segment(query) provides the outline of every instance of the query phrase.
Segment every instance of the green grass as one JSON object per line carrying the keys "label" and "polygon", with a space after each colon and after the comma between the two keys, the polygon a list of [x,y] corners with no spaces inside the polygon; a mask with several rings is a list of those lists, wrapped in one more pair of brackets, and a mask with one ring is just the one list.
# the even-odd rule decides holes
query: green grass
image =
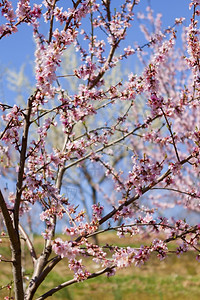
{"label": "green grass", "polygon": [[[145,300],[195,300],[200,299],[200,265],[195,258],[196,254],[191,251],[184,254],[179,258],[174,255],[169,255],[165,260],[160,262],[154,254],[151,259],[141,267],[132,266],[125,269],[119,270],[115,276],[108,278],[105,275],[79,283],[74,284],[58,292],[48,299],[55,300],[111,300],[130,300],[134,299]],[[35,299],[42,294],[61,283],[71,279],[73,277],[67,267],[67,262],[66,260],[57,265],[55,270],[49,275],[38,290]],[[0,270],[0,286],[7,284],[11,279],[11,264],[2,262]],[[125,245],[137,246],[142,243],[133,239],[119,239],[121,246]],[[25,262],[26,272],[30,273],[32,268],[29,256],[27,250],[25,250]],[[8,246],[3,243],[0,249],[1,254],[8,258],[9,254]],[[115,236],[109,233],[105,239],[108,239],[111,244],[115,244],[116,240]],[[0,291],[0,300],[9,294],[5,288]],[[41,238],[36,237],[37,251],[41,251]],[[148,240],[144,240],[142,244],[148,244]],[[92,261],[89,262],[90,267],[94,267]],[[103,239],[100,242],[105,243]],[[170,247],[173,249],[174,245]]]}
{"label": "green grass", "polygon": [[[78,299],[83,300],[92,299],[96,300],[109,299],[113,300],[144,299],[164,299],[168,300],[173,299],[199,299],[200,295],[199,287],[200,285],[200,276],[181,276],[175,273],[163,275],[160,275],[159,272],[149,275],[147,271],[143,272],[143,268],[139,269],[140,273],[136,272],[134,267],[119,272],[116,276],[109,278],[103,276],[80,283],[67,288],[59,292],[53,297],[50,299]],[[49,283],[48,286],[53,282],[54,284],[58,284],[58,276],[53,277],[52,275],[48,278]],[[39,290],[45,292],[43,288]]]}

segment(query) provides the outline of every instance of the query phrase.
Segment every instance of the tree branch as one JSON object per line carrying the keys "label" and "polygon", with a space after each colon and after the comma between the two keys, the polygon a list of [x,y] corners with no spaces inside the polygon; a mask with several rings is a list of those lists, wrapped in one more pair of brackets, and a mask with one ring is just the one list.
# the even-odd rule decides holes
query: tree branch
{"label": "tree branch", "polygon": [[[83,157],[82,157],[74,162],[73,162],[65,167],[64,169],[66,170],[79,163],[87,159],[95,153],[96,154],[104,150],[105,149],[110,147],[113,146],[121,141],[126,139],[126,138],[134,133],[140,129],[147,127],[145,122],[144,124],[140,125],[131,131],[119,138],[110,143],[106,144],[100,148],[94,151],[89,153]],[[152,122],[161,116],[162,115],[158,115],[151,119],[151,123]]]}
{"label": "tree branch", "polygon": [[[61,284],[54,288],[49,291],[38,298],[35,300],[41,300],[45,299],[50,296],[51,296],[58,291],[68,286],[78,282],[78,280],[77,279],[74,279],[70,280]],[[90,274],[86,280],[94,278],[99,276],[107,272],[110,272],[113,268],[114,270],[115,266],[111,266],[97,272],[91,274],[91,276]]]}
{"label": "tree branch", "polygon": [[33,262],[33,266],[34,265],[37,259],[37,255],[36,254],[35,249],[28,235],[24,229],[21,224],[19,224],[19,228],[20,232],[24,239],[30,252],[31,257]]}
{"label": "tree branch", "polygon": [[[137,194],[126,201],[117,208],[113,208],[113,210],[109,213],[99,220],[99,225],[101,225],[114,216],[117,212],[122,210],[124,207],[128,206],[137,200],[142,196],[138,194]],[[159,177],[156,181],[152,182],[147,186],[142,188],[141,194],[143,195],[144,194],[148,191],[150,190],[159,183],[163,181],[166,177],[170,175],[172,172],[169,168],[164,174]],[[185,159],[179,162],[182,165],[189,161],[193,156],[191,155]],[[80,236],[76,239],[76,242],[79,242],[82,238],[83,237],[88,237],[87,233],[86,235]]]}

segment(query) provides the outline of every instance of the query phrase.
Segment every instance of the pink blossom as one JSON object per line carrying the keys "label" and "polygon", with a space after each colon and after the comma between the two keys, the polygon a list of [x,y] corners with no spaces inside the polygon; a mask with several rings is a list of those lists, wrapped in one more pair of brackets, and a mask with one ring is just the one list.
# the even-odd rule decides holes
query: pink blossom
{"label": "pink blossom", "polygon": [[70,242],[65,241],[65,243],[62,239],[58,238],[54,240],[52,248],[54,252],[58,255],[60,255],[63,259],[63,257],[67,257],[69,259],[73,259],[78,255],[79,251],[76,247],[72,247],[72,243]]}

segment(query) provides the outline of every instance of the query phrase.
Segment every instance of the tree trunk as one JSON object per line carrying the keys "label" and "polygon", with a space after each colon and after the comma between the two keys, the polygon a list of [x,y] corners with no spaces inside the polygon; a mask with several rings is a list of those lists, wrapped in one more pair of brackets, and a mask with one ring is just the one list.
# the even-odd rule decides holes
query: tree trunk
{"label": "tree trunk", "polygon": [[12,258],[13,266],[12,265],[13,271],[14,287],[15,295],[15,299],[18,300],[24,300],[23,280],[22,266],[21,259],[21,248],[19,236],[18,234],[18,242],[16,245],[12,245],[11,243]]}

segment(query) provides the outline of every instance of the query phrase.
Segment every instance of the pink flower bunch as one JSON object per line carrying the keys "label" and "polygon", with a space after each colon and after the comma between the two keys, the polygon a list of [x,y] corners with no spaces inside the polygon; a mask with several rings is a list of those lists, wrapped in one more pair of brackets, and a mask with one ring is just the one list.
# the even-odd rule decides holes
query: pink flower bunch
{"label": "pink flower bunch", "polygon": [[132,158],[133,166],[132,171],[129,172],[129,175],[127,180],[126,183],[127,188],[131,189],[135,189],[137,193],[141,195],[144,184],[149,184],[154,182],[158,175],[160,175],[162,169],[162,165],[158,162],[154,162],[150,160],[151,159],[145,157],[144,159],[139,160],[139,164],[138,165],[138,160],[137,158],[133,156]]}
{"label": "pink flower bunch", "polygon": [[54,121],[50,118],[48,118],[44,120],[42,126],[38,128],[38,130],[37,131],[41,138],[42,139],[43,139],[47,136],[47,132],[51,125],[55,126],[55,127],[57,126],[57,122]]}
{"label": "pink flower bunch", "polygon": [[134,54],[135,52],[135,50],[129,45],[128,47],[124,48],[124,53],[125,57],[127,57]]}
{"label": "pink flower bunch", "polygon": [[[10,158],[9,148],[8,146],[4,146],[0,145],[0,166],[4,168],[8,168],[10,165],[10,160],[11,156]],[[0,176],[1,178],[1,174]],[[2,172],[3,174],[3,171]]]}
{"label": "pink flower bunch", "polygon": [[190,4],[189,5],[189,9],[190,9],[194,6],[199,6],[200,4],[200,0],[191,0]]}
{"label": "pink flower bunch", "polygon": [[128,247],[126,248],[117,248],[115,252],[112,257],[114,265],[115,265],[119,268],[122,268],[127,267],[132,263],[135,261],[135,256],[137,252],[135,249]]}
{"label": "pink flower bunch", "polygon": [[178,162],[174,163],[170,163],[169,168],[171,171],[173,175],[179,174],[181,169],[181,164]]}
{"label": "pink flower bunch", "polygon": [[187,59],[188,64],[194,68],[194,70],[198,69],[198,65],[199,65],[198,59],[200,52],[199,39],[200,31],[197,27],[198,23],[197,21],[194,21],[194,23],[190,24],[187,31],[188,50],[187,51],[190,57],[188,58]]}
{"label": "pink flower bunch", "polygon": [[187,252],[189,247],[188,248],[188,244],[185,242],[184,242],[176,248],[176,252],[177,256],[180,256],[180,254]]}
{"label": "pink flower bunch", "polygon": [[0,38],[2,38],[2,37],[10,34],[13,33],[17,32],[17,26],[14,25],[15,19],[15,14],[13,9],[12,2],[7,0],[4,0],[1,4],[0,2],[0,7],[2,15],[7,19],[8,23],[7,23],[0,25]]}
{"label": "pink flower bunch", "polygon": [[21,0],[17,2],[17,5],[16,14],[18,18],[19,21],[21,19],[28,16],[30,12],[31,8],[30,4],[30,0]]}
{"label": "pink flower bunch", "polygon": [[33,9],[31,9],[30,2],[30,0],[21,0],[17,2],[17,4],[16,15],[18,19],[18,21],[25,20],[23,21],[33,25],[32,26],[36,29],[39,25],[37,20],[41,17],[42,13],[41,9],[42,5],[35,4],[33,5]]}
{"label": "pink flower bunch", "polygon": [[151,247],[145,246],[142,245],[139,250],[135,250],[135,254],[133,258],[133,262],[135,263],[135,266],[139,266],[144,264],[150,257],[150,255],[152,251]]}
{"label": "pink flower bunch", "polygon": [[127,235],[133,236],[135,235],[140,233],[138,232],[140,232],[138,227],[137,226],[133,226],[127,227],[122,225],[122,227],[117,230],[117,234],[119,238],[124,238],[126,234]]}
{"label": "pink flower bunch", "polygon": [[15,20],[16,17],[13,9],[12,2],[7,0],[3,0],[5,1],[2,1],[2,3],[0,3],[1,12],[2,16],[4,16],[7,20],[8,22],[12,24],[12,23],[16,21]]}
{"label": "pink flower bunch", "polygon": [[186,18],[182,17],[180,18],[176,18],[175,21],[176,24],[182,24],[185,19]]}
{"label": "pink flower bunch", "polygon": [[[63,7],[58,7],[57,5],[54,9],[53,14],[55,17],[56,21],[59,21],[61,25],[68,20],[69,16],[71,16],[73,12],[73,9],[69,8],[68,7],[68,11],[63,11]],[[49,15],[49,11],[47,11],[44,16],[46,21],[47,22],[50,17]],[[49,2],[45,1],[45,6],[49,5],[47,3]]]}
{"label": "pink flower bunch", "polygon": [[151,107],[153,116],[157,114],[160,108],[162,108],[164,100],[162,96],[160,97],[159,97],[155,94],[151,94],[151,96],[149,100],[148,101],[149,106]]}
{"label": "pink flower bunch", "polygon": [[200,130],[198,130],[196,129],[194,133],[195,144],[200,148]]}
{"label": "pink flower bunch", "polygon": [[116,271],[116,270],[117,269],[113,268],[106,273],[108,278],[115,275]]}
{"label": "pink flower bunch", "polygon": [[78,70],[76,70],[74,71],[76,76],[80,79],[87,80],[90,78],[91,80],[95,78],[96,63],[92,63],[92,62],[90,58],[87,59],[87,64],[81,65]]}
{"label": "pink flower bunch", "polygon": [[[93,56],[95,56],[100,64],[102,64],[106,62],[106,60],[105,56],[102,55],[105,53],[105,49],[106,45],[104,40],[97,40],[97,38],[95,35],[92,40],[89,44],[89,52],[93,54]],[[86,35],[84,32],[84,39],[86,39]]]}
{"label": "pink flower bunch", "polygon": [[170,239],[170,238],[174,239],[175,238],[184,232],[188,233],[187,232],[188,228],[189,230],[189,226],[185,221],[181,220],[179,220],[175,222],[174,226],[171,227],[168,234],[168,238]]}
{"label": "pink flower bunch", "polygon": [[100,203],[96,204],[93,204],[92,206],[93,214],[93,218],[95,219],[100,220],[102,216],[102,214],[104,207],[100,205]]}
{"label": "pink flower bunch", "polygon": [[61,55],[59,49],[56,47],[54,47],[53,43],[52,43],[45,48],[45,46],[41,43],[39,38],[37,38],[36,41],[37,48],[35,52],[36,61],[36,72],[37,88],[45,95],[52,97],[55,95],[55,89],[52,85],[56,78],[56,74],[55,73],[57,68],[60,64],[60,57]]}
{"label": "pink flower bunch", "polygon": [[[79,254],[79,249],[76,247],[72,245],[72,242],[64,241],[60,238],[56,238],[53,242],[52,249],[55,253],[63,258],[63,257],[67,257],[69,260],[74,261],[75,257]],[[72,264],[71,262],[70,264]]]}
{"label": "pink flower bunch", "polygon": [[78,262],[76,259],[70,259],[69,264],[69,268],[74,271],[74,278],[78,281],[83,281],[87,279],[91,274],[91,273],[87,271],[85,267],[82,263],[82,259],[81,258]]}
{"label": "pink flower bunch", "polygon": [[73,96],[73,103],[67,99],[65,99],[61,97],[62,106],[61,111],[64,113],[60,114],[60,119],[63,125],[63,131],[66,132],[70,132],[73,125],[74,124],[79,121],[84,121],[85,117],[89,116],[90,115],[96,114],[96,112],[91,101],[92,100],[98,100],[100,97],[100,92],[94,89],[90,90],[85,86],[81,85],[79,87],[80,93]]}
{"label": "pink flower bunch", "polygon": [[14,105],[12,109],[6,115],[2,115],[2,117],[3,121],[7,122],[7,129],[2,137],[1,137],[3,141],[7,144],[14,144],[16,149],[19,149],[21,141],[20,140],[20,130],[23,126],[24,123],[23,122],[22,113],[20,109],[17,105]]}
{"label": "pink flower bunch", "polygon": [[103,251],[102,247],[100,247],[97,245],[87,242],[86,241],[87,252],[89,255],[93,255],[91,256],[98,258],[96,259],[98,260],[94,259],[92,260],[97,262],[97,260],[99,261],[104,261],[104,260],[107,255],[108,254],[104,251]]}
{"label": "pink flower bunch", "polygon": [[56,215],[61,219],[63,216],[63,210],[61,206],[57,205],[56,207],[54,206],[51,207],[51,208],[44,211],[40,214],[40,220],[43,221],[49,221],[52,217]]}
{"label": "pink flower bunch", "polygon": [[[135,100],[136,96],[142,93],[144,89],[143,84],[143,79],[138,77],[132,73],[131,72],[128,76],[128,81],[125,82],[123,86],[123,90],[121,91],[119,96],[121,100],[128,100],[132,101]],[[113,91],[114,93],[114,90]]]}
{"label": "pink flower bunch", "polygon": [[116,40],[117,39],[121,38],[120,39],[125,37],[125,27],[129,27],[130,26],[126,19],[125,22],[122,18],[121,14],[119,12],[115,14],[110,22],[109,27],[111,35],[111,40],[109,37],[109,42],[113,43],[113,36]]}
{"label": "pink flower bunch", "polygon": [[71,238],[75,238],[74,237],[79,235],[79,231],[77,227],[65,227],[63,232],[67,235],[71,237]]}
{"label": "pink flower bunch", "polygon": [[161,240],[157,239],[156,239],[154,240],[153,241],[151,247],[152,251],[154,251],[158,252],[158,253],[157,257],[161,260],[165,259],[166,255],[167,255],[168,249],[166,245],[166,243]]}

